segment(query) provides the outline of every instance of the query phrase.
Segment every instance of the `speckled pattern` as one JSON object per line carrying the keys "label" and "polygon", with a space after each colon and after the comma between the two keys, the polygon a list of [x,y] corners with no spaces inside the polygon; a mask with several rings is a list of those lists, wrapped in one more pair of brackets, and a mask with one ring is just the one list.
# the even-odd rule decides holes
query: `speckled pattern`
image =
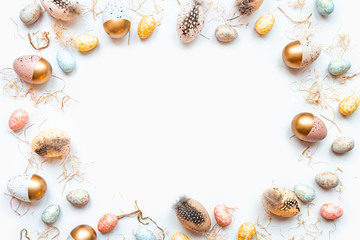
{"label": "speckled pattern", "polygon": [[188,43],[196,39],[197,36],[199,35],[203,28],[206,17],[206,11],[202,4],[199,0],[192,0],[182,7],[178,15],[177,22],[177,33],[181,41],[185,43]]}
{"label": "speckled pattern", "polygon": [[178,232],[179,233],[175,233],[171,238],[171,240],[189,240],[189,239],[185,234]]}
{"label": "speckled pattern", "polygon": [[231,42],[235,40],[238,36],[238,33],[236,29],[225,24],[218,26],[215,31],[215,35],[218,41],[228,43],[226,42]]}
{"label": "speckled pattern", "polygon": [[248,222],[244,222],[239,228],[238,233],[238,240],[252,240],[254,237],[256,233],[256,229],[254,225],[254,224]]}
{"label": "speckled pattern", "polygon": [[312,128],[310,132],[304,139],[304,141],[311,142],[318,142],[324,139],[327,135],[327,130],[326,126],[322,120],[316,116],[314,114],[314,123]]}
{"label": "speckled pattern", "polygon": [[263,35],[269,33],[273,27],[275,23],[275,18],[273,14],[269,13],[260,17],[257,21],[255,25],[255,31],[261,35]]}
{"label": "speckled pattern", "polygon": [[28,120],[28,113],[23,109],[16,109],[12,114],[9,119],[9,128],[15,131],[20,129],[24,127],[26,124]]}
{"label": "speckled pattern", "polygon": [[112,231],[116,226],[118,221],[118,219],[116,215],[112,213],[108,213],[104,215],[103,215],[99,221],[98,224],[98,231],[104,233]]}
{"label": "speckled pattern", "polygon": [[71,138],[70,137],[68,133],[63,130],[59,129],[49,129],[40,133],[35,137],[31,143],[31,148],[32,148],[34,152],[43,157],[59,157],[66,153],[70,147]]}
{"label": "speckled pattern", "polygon": [[146,228],[142,227],[138,229],[135,233],[136,240],[157,240],[156,235],[150,230]]}
{"label": "speckled pattern", "polygon": [[45,10],[53,17],[57,19],[67,21],[71,20],[80,15],[81,11],[81,7],[79,2],[75,0],[40,0],[41,3]]}
{"label": "speckled pattern", "polygon": [[333,152],[340,154],[342,154],[350,151],[354,148],[355,144],[354,139],[350,137],[344,136],[343,137],[339,137],[333,142],[332,147],[331,146]]}
{"label": "speckled pattern", "polygon": [[129,21],[131,20],[129,11],[128,10],[124,5],[122,0],[109,0],[105,7],[102,15],[102,19],[103,23],[104,23],[110,20],[119,19],[125,19]]}
{"label": "speckled pattern", "polygon": [[264,0],[236,0],[235,5],[236,9],[239,11],[240,15],[250,16],[253,13],[262,5],[263,1]]}
{"label": "speckled pattern", "polygon": [[98,45],[98,41],[99,41],[97,37],[93,35],[87,34],[83,34],[76,37],[74,42],[76,49],[82,52],[87,51],[89,51],[93,49]]}
{"label": "speckled pattern", "polygon": [[268,189],[263,195],[263,203],[265,208],[270,212],[278,216],[285,217],[291,217],[296,215],[300,213],[301,207],[301,205],[295,194],[291,191],[287,189],[280,187],[275,187]]}
{"label": "speckled pattern", "polygon": [[8,185],[7,183],[7,188],[10,194],[14,197],[22,201],[29,202],[30,202],[29,196],[28,193],[28,189],[29,183],[31,179],[31,176],[27,175],[23,174],[25,175],[18,175],[9,180]]}
{"label": "speckled pattern", "polygon": [[32,81],[34,70],[36,65],[41,58],[40,56],[34,55],[26,55],[16,59],[13,64],[14,71],[16,72],[20,79],[21,79],[27,82],[31,83]]}
{"label": "speckled pattern", "polygon": [[325,16],[331,14],[334,10],[335,6],[333,0],[316,0],[316,6],[317,10],[321,15]]}
{"label": "speckled pattern", "polygon": [[230,225],[232,221],[232,216],[230,212],[226,207],[225,205],[221,204],[217,204],[214,209],[214,216],[217,222],[221,227],[225,227]]}
{"label": "speckled pattern", "polygon": [[341,114],[346,115],[350,115],[354,113],[357,109],[359,107],[360,101],[359,97],[353,95],[351,96],[345,97],[339,104],[338,108]]}
{"label": "speckled pattern", "polygon": [[140,21],[138,27],[138,35],[141,39],[145,39],[149,37],[150,37],[151,33],[152,34],[156,27],[156,21],[154,17],[152,16],[144,16]]}
{"label": "speckled pattern", "polygon": [[316,195],[316,194],[315,190],[311,187],[307,185],[303,184],[296,184],[294,187],[294,192],[295,194],[301,201],[306,203],[311,202],[315,199]]}
{"label": "speckled pattern", "polygon": [[316,42],[308,40],[301,40],[300,42],[302,46],[302,62],[300,66],[301,68],[311,64],[312,63],[316,60],[317,60],[321,53],[321,47]]}
{"label": "speckled pattern", "polygon": [[339,182],[339,178],[337,174],[332,172],[324,172],[316,175],[315,180],[318,185],[323,188],[329,189],[330,188],[334,188],[338,186]]}
{"label": "speckled pattern", "polygon": [[31,3],[33,4],[26,5],[20,12],[19,17],[22,22],[29,25],[34,23],[38,20],[41,15],[42,12],[40,4],[36,3]]}
{"label": "speckled pattern", "polygon": [[63,49],[62,49],[58,51],[56,56],[57,62],[60,68],[65,72],[71,72],[75,69],[76,65],[76,61],[72,54],[67,50]]}
{"label": "speckled pattern", "polygon": [[86,190],[82,189],[76,189],[71,191],[66,195],[66,199],[73,205],[77,207],[82,207],[88,204],[90,197],[89,193]]}
{"label": "speckled pattern", "polygon": [[333,59],[329,64],[328,69],[331,74],[335,76],[339,76],[344,74],[349,71],[349,70],[351,67],[351,63],[348,61],[344,59]]}
{"label": "speckled pattern", "polygon": [[334,220],[340,218],[343,214],[343,210],[339,205],[331,203],[326,203],[328,204],[325,204],[321,207],[320,212],[322,216],[323,217],[328,220]]}
{"label": "speckled pattern", "polygon": [[56,222],[59,216],[60,212],[60,206],[57,204],[51,204],[44,210],[41,216],[42,221],[46,224],[48,224],[50,225]]}

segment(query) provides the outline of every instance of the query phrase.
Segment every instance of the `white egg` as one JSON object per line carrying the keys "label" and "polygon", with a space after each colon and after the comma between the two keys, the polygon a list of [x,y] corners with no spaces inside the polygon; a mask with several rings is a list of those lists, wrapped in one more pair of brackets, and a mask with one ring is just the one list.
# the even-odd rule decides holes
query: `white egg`
{"label": "white egg", "polygon": [[33,4],[26,5],[20,12],[19,17],[22,22],[29,25],[35,23],[39,18],[42,12],[41,7],[38,3],[31,3]]}
{"label": "white egg", "polygon": [[42,0],[40,1],[45,10],[53,17],[57,19],[67,21],[72,20],[76,17],[80,15],[81,11],[81,7],[80,3],[76,0]]}
{"label": "white egg", "polygon": [[18,175],[9,180],[8,184],[7,186],[8,190],[12,196],[18,199],[26,202],[30,202],[29,196],[28,193],[28,187],[30,180],[31,176],[27,175]]}
{"label": "white egg", "polygon": [[118,0],[110,0],[105,7],[102,16],[103,25],[104,29],[109,36],[113,38],[121,38],[125,36],[130,30],[131,25],[131,21],[130,14],[128,10],[125,6],[122,1]]}

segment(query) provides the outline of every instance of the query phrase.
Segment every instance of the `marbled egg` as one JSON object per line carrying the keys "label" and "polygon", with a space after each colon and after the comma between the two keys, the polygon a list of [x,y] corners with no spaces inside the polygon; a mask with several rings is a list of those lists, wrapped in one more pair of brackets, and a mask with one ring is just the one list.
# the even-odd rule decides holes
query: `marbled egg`
{"label": "marbled egg", "polygon": [[40,4],[36,3],[31,3],[33,4],[26,5],[20,12],[19,17],[22,22],[29,25],[34,23],[38,20],[41,15],[42,12]]}
{"label": "marbled egg", "polygon": [[19,200],[27,202],[30,202],[34,200],[38,200],[42,198],[45,194],[47,190],[47,185],[44,179],[38,175],[34,174],[32,175],[28,175],[24,174],[22,175],[18,175],[9,180],[7,187],[8,190],[11,195]]}
{"label": "marbled egg", "polygon": [[189,240],[189,239],[185,234],[178,232],[179,233],[175,233],[171,238],[171,240]]}
{"label": "marbled egg", "polygon": [[218,41],[226,43],[234,41],[238,36],[238,33],[236,29],[225,24],[218,26],[215,31],[215,35]]}
{"label": "marbled egg", "polygon": [[157,24],[155,19],[153,16],[147,15],[149,16],[144,16],[140,21],[138,27],[138,35],[141,39],[145,39],[149,37],[153,33],[155,29]]}
{"label": "marbled egg", "polygon": [[56,222],[60,214],[60,206],[57,204],[50,204],[42,213],[41,218],[43,222],[50,225]]}
{"label": "marbled egg", "polygon": [[87,225],[79,225],[72,230],[67,239],[68,240],[95,240],[97,239],[97,235],[95,231],[91,226]]}
{"label": "marbled egg", "polygon": [[320,45],[313,41],[307,40],[299,40],[289,43],[284,49],[282,55],[283,60],[286,66],[290,67],[291,68],[302,68],[307,66],[314,62],[319,57],[321,53],[321,49]]}
{"label": "marbled egg", "polygon": [[329,63],[328,70],[331,74],[335,76],[339,76],[346,73],[351,67],[351,63],[348,61],[344,59],[337,59],[333,60]]}
{"label": "marbled egg", "polygon": [[325,16],[331,14],[334,10],[334,4],[333,0],[316,0],[316,6],[317,10],[321,15]]}
{"label": "marbled egg", "polygon": [[35,153],[42,157],[46,157],[51,158],[60,157],[67,152],[70,148],[71,139],[68,133],[63,130],[59,129],[49,129],[39,133],[33,140],[31,143],[31,147]]}
{"label": "marbled egg", "polygon": [[49,62],[43,58],[37,55],[26,55],[16,59],[13,64],[14,71],[16,72],[20,79],[21,79],[31,84],[41,84],[47,82],[50,78],[52,74],[52,68]]}
{"label": "marbled egg", "polygon": [[307,185],[303,184],[296,184],[294,187],[294,192],[297,197],[302,201],[306,203],[314,200],[316,196],[316,194],[315,190],[311,187]]}
{"label": "marbled egg", "polygon": [[269,33],[273,27],[275,23],[275,18],[273,14],[268,13],[260,17],[257,21],[255,25],[255,29],[258,34],[263,35]]}
{"label": "marbled egg", "polygon": [[77,49],[82,52],[89,51],[93,49],[98,45],[98,41],[99,41],[97,37],[93,35],[87,34],[83,34],[78,36],[77,36],[74,41],[74,42],[76,49]]}
{"label": "marbled egg", "polygon": [[254,224],[248,222],[244,222],[240,227],[238,231],[238,240],[252,240],[254,237],[256,233],[256,229],[254,225]]}
{"label": "marbled egg", "polygon": [[89,194],[86,190],[82,189],[76,189],[71,191],[66,195],[66,199],[73,205],[77,207],[82,207],[86,205],[87,205],[90,200],[90,196]]}
{"label": "marbled egg", "polygon": [[24,127],[26,124],[28,120],[28,113],[23,109],[16,109],[11,115],[9,119],[9,128],[15,131],[20,129]]}
{"label": "marbled egg", "polygon": [[53,17],[57,19],[66,21],[73,20],[73,19],[81,14],[81,6],[78,0],[40,0],[40,1],[46,12],[47,12]]}
{"label": "marbled egg", "polygon": [[138,229],[135,233],[136,240],[157,240],[157,238],[155,234],[150,230],[146,228],[142,227]]}
{"label": "marbled egg", "polygon": [[339,183],[339,178],[337,174],[332,172],[324,172],[316,175],[315,180],[320,187],[328,189],[337,187]]}
{"label": "marbled egg", "polygon": [[359,97],[353,95],[351,96],[345,97],[339,104],[338,108],[341,114],[346,115],[350,115],[354,113],[357,109],[359,107],[360,101]]}
{"label": "marbled egg", "polygon": [[322,206],[320,212],[323,218],[327,219],[328,220],[334,220],[340,218],[343,214],[343,209],[338,205],[331,203],[327,203]]}
{"label": "marbled egg", "polygon": [[214,215],[217,222],[221,227],[225,227],[230,225],[232,221],[232,216],[230,212],[226,206],[222,204],[219,204],[215,206],[214,211]]}
{"label": "marbled egg", "polygon": [[131,25],[131,21],[130,14],[127,8],[124,6],[123,1],[117,0],[109,0],[104,9],[102,16],[103,26],[106,33],[112,38],[122,38],[130,31]]}
{"label": "marbled egg", "polygon": [[98,228],[99,232],[104,233],[106,233],[112,231],[116,226],[118,221],[118,217],[115,214],[111,213],[106,213],[108,214],[103,215],[99,221],[98,224]]}
{"label": "marbled egg", "polygon": [[58,51],[56,56],[57,62],[59,66],[63,71],[67,73],[71,72],[75,69],[76,65],[76,61],[72,54],[67,50],[63,49]]}
{"label": "marbled egg", "polygon": [[263,197],[263,202],[264,206],[269,212],[278,216],[285,217],[291,217],[296,215],[300,213],[301,209],[301,205],[300,202],[296,196],[293,192],[287,189],[280,187],[273,187],[264,192]]}
{"label": "marbled egg", "polygon": [[338,137],[333,143],[331,147],[332,151],[336,153],[341,154],[351,151],[354,147],[355,146],[355,142],[354,142],[353,138],[344,136],[342,137]]}
{"label": "marbled egg", "polygon": [[308,142],[318,142],[324,139],[327,135],[327,130],[326,126],[322,120],[318,117],[310,113],[300,113],[293,118],[291,125],[292,130],[295,136],[301,140]]}
{"label": "marbled egg", "polygon": [[263,2],[263,0],[236,0],[235,2],[235,6],[238,11],[239,11],[241,17],[242,16],[249,16],[253,13],[258,9],[259,9]]}

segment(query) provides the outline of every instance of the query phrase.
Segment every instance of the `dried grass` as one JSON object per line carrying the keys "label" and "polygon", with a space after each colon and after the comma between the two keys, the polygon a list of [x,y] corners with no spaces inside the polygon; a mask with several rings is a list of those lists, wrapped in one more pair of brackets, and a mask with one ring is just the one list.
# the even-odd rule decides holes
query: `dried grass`
{"label": "dried grass", "polygon": [[[33,34],[28,33],[28,38],[31,45],[35,50],[40,50],[44,49],[48,47],[50,43],[50,40],[48,36],[49,34],[49,32],[46,32],[38,31],[34,33],[31,33]],[[36,39],[36,44],[37,42],[36,46],[33,42],[31,35],[33,35]]]}
{"label": "dried grass", "polygon": [[74,40],[73,36],[66,32],[67,28],[65,27],[63,22],[59,20],[56,20],[52,26],[53,31],[55,35],[55,39],[61,44],[67,47],[74,47]]}
{"label": "dried grass", "polygon": [[60,232],[58,228],[54,226],[48,226],[43,232],[39,232],[37,233],[38,237],[37,240],[50,240],[57,239],[60,234]]}
{"label": "dried grass", "polygon": [[102,11],[97,11],[97,6],[98,0],[92,0],[92,5],[89,9],[88,7],[85,12],[84,13],[84,14],[91,13],[92,13],[93,19],[95,21],[96,21],[98,16],[104,12]]}
{"label": "dried grass", "polygon": [[222,229],[222,227],[216,223],[209,231],[205,233],[205,235],[206,239],[211,240],[223,240],[227,239],[226,234],[220,232]]}

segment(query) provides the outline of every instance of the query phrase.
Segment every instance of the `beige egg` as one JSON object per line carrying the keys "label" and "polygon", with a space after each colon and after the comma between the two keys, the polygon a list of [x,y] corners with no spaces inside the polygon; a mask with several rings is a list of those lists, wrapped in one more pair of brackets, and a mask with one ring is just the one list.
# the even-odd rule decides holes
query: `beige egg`
{"label": "beige egg", "polygon": [[293,192],[287,189],[280,187],[273,187],[264,192],[263,197],[263,204],[266,209],[271,213],[278,216],[285,217],[291,217],[296,215],[300,213],[301,209],[301,205],[300,202],[296,196]]}
{"label": "beige egg", "polygon": [[242,16],[249,16],[254,13],[257,9],[259,9],[263,2],[263,0],[236,0],[235,2],[235,6],[238,11],[239,11],[241,17]]}
{"label": "beige egg", "polygon": [[275,18],[273,14],[268,13],[260,17],[257,21],[255,25],[255,29],[258,34],[263,35],[269,33],[273,27],[275,23]]}
{"label": "beige egg", "polygon": [[225,24],[224,24],[222,25],[221,25],[216,28],[215,35],[218,41],[223,42],[225,43],[234,41],[238,36],[238,33],[236,29],[229,26]]}
{"label": "beige egg", "polygon": [[71,139],[68,133],[63,130],[59,129],[49,129],[40,133],[35,137],[31,143],[31,147],[35,153],[42,157],[54,158],[55,157],[60,157],[66,153],[70,148],[70,145]]}
{"label": "beige egg", "polygon": [[67,21],[72,20],[81,14],[81,6],[78,0],[40,0],[41,3],[45,10],[53,17],[60,20]]}
{"label": "beige egg", "polygon": [[320,56],[321,52],[321,47],[316,42],[308,40],[297,40],[288,44],[284,49],[282,55],[283,60],[286,66],[290,67],[291,68],[302,68],[309,65],[315,61]]}
{"label": "beige egg", "polygon": [[77,49],[82,52],[89,51],[93,49],[98,45],[98,41],[99,41],[97,37],[93,35],[87,34],[83,34],[76,37],[74,42],[76,49]]}

